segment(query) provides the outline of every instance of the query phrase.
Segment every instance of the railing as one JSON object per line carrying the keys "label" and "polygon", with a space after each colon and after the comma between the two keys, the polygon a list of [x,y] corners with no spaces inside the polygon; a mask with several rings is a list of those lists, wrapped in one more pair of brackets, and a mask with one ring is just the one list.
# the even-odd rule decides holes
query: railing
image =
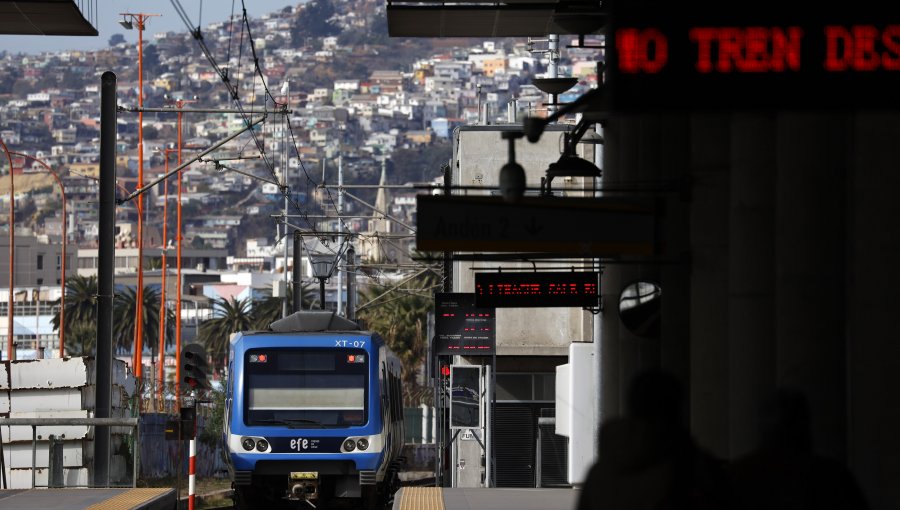
{"label": "railing", "polygon": [[[35,481],[36,467],[37,437],[37,428],[43,426],[75,426],[79,425],[94,426],[131,426],[134,432],[133,476],[132,487],[136,487],[136,482],[138,473],[139,451],[139,418],[134,417],[130,418],[0,418],[0,426],[32,426],[32,488],[36,487]],[[48,488],[50,485],[50,474],[48,468]],[[94,463],[103,461],[102,459],[94,459]],[[2,437],[0,437],[0,445],[2,445]],[[109,459],[104,460],[109,463]]]}

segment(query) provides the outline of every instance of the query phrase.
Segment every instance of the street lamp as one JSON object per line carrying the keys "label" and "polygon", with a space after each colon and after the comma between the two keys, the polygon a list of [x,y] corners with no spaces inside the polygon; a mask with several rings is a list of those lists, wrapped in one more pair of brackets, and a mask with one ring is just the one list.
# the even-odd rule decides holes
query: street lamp
{"label": "street lamp", "polygon": [[[133,22],[137,23],[139,38],[138,45],[139,67],[138,65],[139,96],[138,100],[139,106],[138,147],[138,189],[143,188],[144,184],[143,177],[143,80],[142,54],[143,42],[142,34],[145,27],[145,21],[152,16],[160,16],[156,14],[132,13],[119,13],[124,17],[120,23],[123,27],[130,30],[133,26]],[[138,217],[138,230],[137,234],[138,242],[137,279],[137,304],[135,317],[134,370],[140,388],[140,381],[142,377],[142,365],[143,333],[142,329],[143,315],[142,311],[143,297],[143,215],[141,211]],[[138,196],[138,207],[142,212],[142,196]]]}
{"label": "street lamp", "polygon": [[0,137],[0,145],[5,153],[9,162],[10,168],[9,172],[10,182],[9,235],[9,278],[8,309],[7,359],[11,361],[15,356],[15,352],[13,339],[14,325],[14,261],[15,249],[14,251],[15,231],[15,207],[14,174],[12,157],[6,145]]}
{"label": "street lamp", "polygon": [[330,277],[335,264],[335,259],[331,254],[317,253],[311,253],[310,258],[313,275],[319,280],[320,286],[320,309],[325,310],[325,281]]}
{"label": "street lamp", "polygon": [[66,269],[67,247],[67,211],[65,190],[58,174],[51,169],[50,166],[40,159],[26,154],[17,152],[10,152],[10,154],[29,159],[43,166],[46,171],[51,174],[59,186],[62,197],[62,243],[61,266],[61,281],[62,289],[60,300],[59,346],[59,358],[64,358],[65,353],[64,349],[65,341],[65,305],[66,283]]}

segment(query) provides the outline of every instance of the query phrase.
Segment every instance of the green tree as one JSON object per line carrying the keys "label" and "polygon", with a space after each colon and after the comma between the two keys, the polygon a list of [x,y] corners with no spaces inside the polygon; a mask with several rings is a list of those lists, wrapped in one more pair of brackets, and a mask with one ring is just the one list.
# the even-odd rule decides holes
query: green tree
{"label": "green tree", "polygon": [[365,320],[369,329],[381,334],[387,346],[397,355],[401,362],[404,400],[405,406],[417,405],[421,402],[412,402],[420,386],[417,380],[417,375],[423,364],[426,350],[426,335],[427,313],[433,309],[433,287],[436,282],[433,274],[410,279],[402,288],[394,289],[382,286],[371,286],[361,293],[367,304],[362,305],[357,315]]}
{"label": "green tree", "polygon": [[[68,356],[93,355],[96,341],[96,327],[98,315],[96,298],[98,291],[97,277],[74,276],[66,279],[65,288],[65,333],[65,351]],[[60,325],[60,315],[58,309],[51,320],[55,331],[59,331]],[[55,303],[59,305],[59,300]]]}
{"label": "green tree", "polygon": [[[270,292],[266,292],[261,298],[254,300],[251,313],[251,318],[252,329],[257,330],[266,330],[272,322],[282,318],[283,314],[283,302],[282,298],[272,296]],[[301,309],[309,309],[312,302],[316,299],[317,295],[316,289],[310,283],[303,283],[301,286]],[[293,292],[288,292],[288,309],[293,310],[294,303],[293,298]]]}
{"label": "green tree", "polygon": [[212,360],[213,366],[216,371],[221,371],[225,364],[230,337],[233,333],[252,329],[251,303],[249,299],[238,300],[233,297],[229,299],[221,298],[213,298],[213,318],[201,323],[196,341],[205,346]]}
{"label": "green tree", "polygon": [[[127,287],[121,292],[116,294],[114,305],[113,344],[116,352],[123,353],[133,352],[135,333],[135,318],[137,299],[137,292],[135,288]],[[159,327],[159,309],[160,294],[155,290],[145,286],[142,297],[143,302],[142,319],[142,337],[144,346],[149,346],[154,358],[158,349]],[[174,313],[167,317],[167,325],[174,325]],[[170,334],[167,330],[167,340]]]}

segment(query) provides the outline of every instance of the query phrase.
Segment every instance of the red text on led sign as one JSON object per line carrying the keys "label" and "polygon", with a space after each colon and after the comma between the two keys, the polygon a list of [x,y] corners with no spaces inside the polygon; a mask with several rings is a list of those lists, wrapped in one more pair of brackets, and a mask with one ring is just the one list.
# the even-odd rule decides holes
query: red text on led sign
{"label": "red text on led sign", "polygon": [[[826,25],[812,39],[809,29],[797,26],[775,27],[694,27],[687,30],[686,36],[690,46],[693,69],[700,74],[752,73],[778,73],[799,72],[804,65],[830,72],[900,70],[900,25],[888,25],[882,28],[871,25]],[[615,40],[618,61],[617,70],[624,74],[654,74],[664,71],[671,61],[669,36],[656,28],[627,28],[616,29]],[[805,52],[825,56],[818,62],[804,62]]]}

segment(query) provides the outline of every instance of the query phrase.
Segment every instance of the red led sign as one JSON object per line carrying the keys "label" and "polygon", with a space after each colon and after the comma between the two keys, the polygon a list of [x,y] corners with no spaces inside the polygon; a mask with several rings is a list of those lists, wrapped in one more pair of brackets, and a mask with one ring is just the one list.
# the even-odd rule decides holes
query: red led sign
{"label": "red led sign", "polygon": [[612,109],[633,110],[666,108],[731,107],[819,108],[875,106],[900,107],[897,91],[900,86],[900,15],[888,11],[844,12],[834,15],[821,11],[782,13],[780,8],[770,11],[761,7],[752,13],[728,13],[707,9],[688,14],[641,2],[619,2],[623,7],[612,15],[607,73]]}
{"label": "red led sign", "polygon": [[480,307],[476,304],[474,295],[470,293],[436,293],[435,298],[435,353],[439,355],[475,355],[479,356],[495,354],[496,345],[496,320],[493,308]]}
{"label": "red led sign", "polygon": [[594,307],[598,304],[598,272],[509,272],[507,273],[475,273],[475,304],[480,307]]}

